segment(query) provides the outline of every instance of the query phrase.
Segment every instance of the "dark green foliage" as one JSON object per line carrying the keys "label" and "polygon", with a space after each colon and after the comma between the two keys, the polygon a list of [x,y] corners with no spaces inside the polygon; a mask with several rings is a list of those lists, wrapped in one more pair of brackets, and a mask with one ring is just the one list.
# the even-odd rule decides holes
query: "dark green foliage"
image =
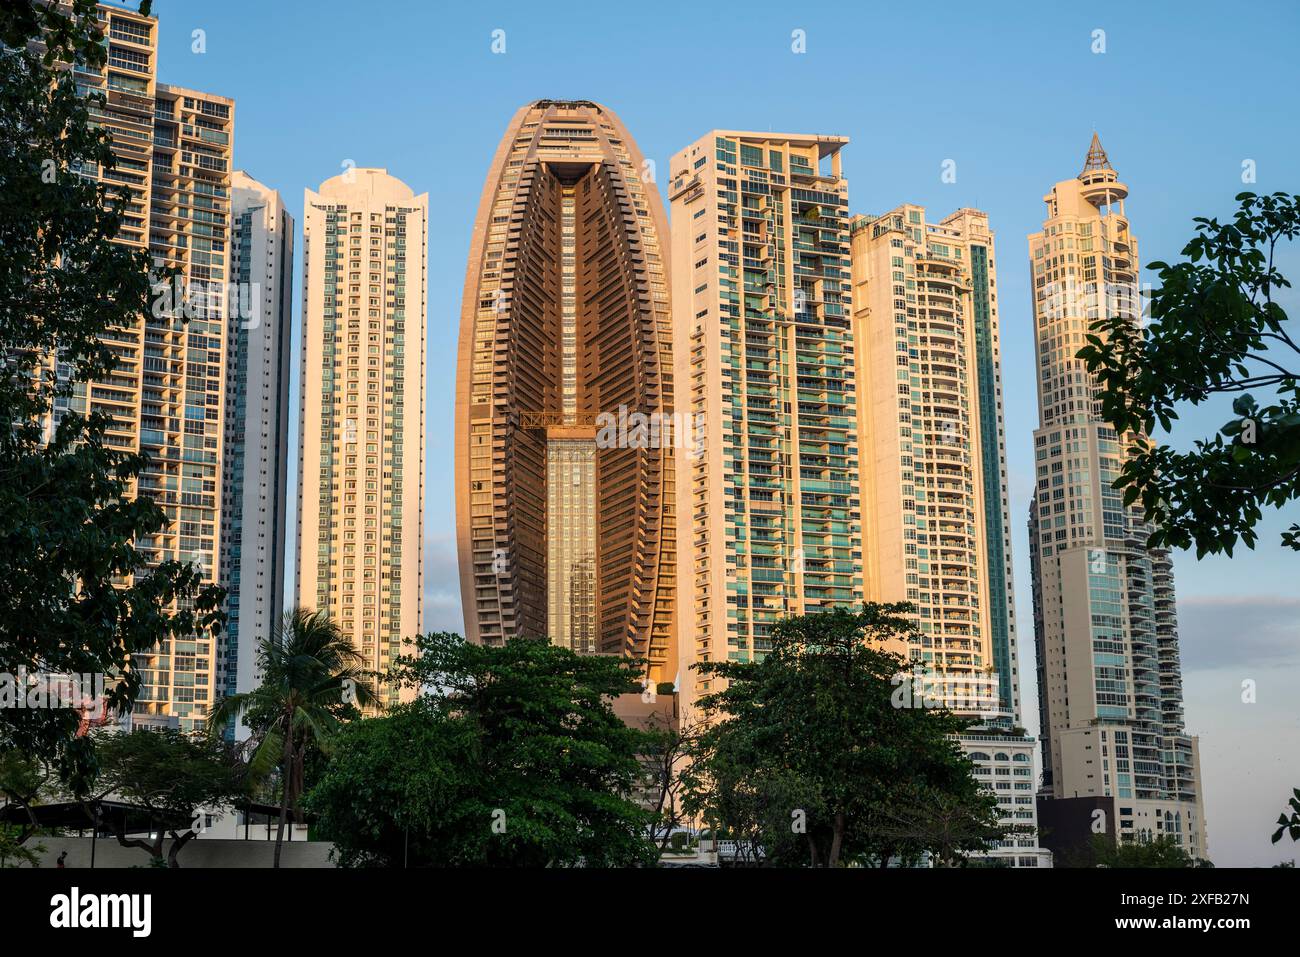
{"label": "dark green foliage", "polygon": [[265,780],[272,771],[277,769],[280,806],[274,865],[279,868],[285,824],[305,788],[305,776],[309,753],[327,754],[344,721],[359,715],[359,708],[376,706],[377,700],[368,674],[360,667],[364,659],[326,613],[298,608],[286,613],[272,635],[260,643],[258,653],[262,683],[257,689],[225,698],[208,719],[211,733],[223,732],[229,722],[242,720],[251,729],[250,778],[255,785]]}
{"label": "dark green foliage", "polygon": [[[66,413],[52,432],[46,429],[56,400],[72,394],[74,383],[100,377],[113,368],[116,359],[102,338],[108,330],[134,326],[150,305],[148,253],[113,242],[123,218],[103,188],[75,173],[80,164],[114,165],[106,135],[91,125],[87,100],[78,94],[71,73],[58,65],[76,59],[101,64],[106,53],[96,39],[95,4],[78,0],[69,18],[46,4],[6,4],[0,15],[0,36],[9,47],[0,57],[0,672],[109,674],[109,707],[125,713],[140,690],[139,674],[130,667],[131,656],[169,638],[213,633],[220,623],[220,590],[204,584],[193,566],[171,562],[148,570],[134,544],[162,526],[165,516],[150,498],[136,498],[130,486],[145,464],[143,457],[116,449],[105,438],[106,417]],[[0,752],[11,749],[56,762],[65,781],[83,780],[94,771],[89,738],[78,736],[81,715],[73,708],[0,709]],[[39,56],[25,45],[48,29],[47,53]],[[65,374],[56,375],[55,355]]]}
{"label": "dark green foliage", "polygon": [[1278,828],[1273,834],[1271,838],[1272,843],[1278,843],[1285,833],[1294,842],[1300,841],[1300,788],[1293,789],[1293,795],[1288,802],[1288,807],[1291,812],[1289,816],[1283,811],[1277,822]]}
{"label": "dark green foliage", "polygon": [[771,651],[759,662],[709,662],[698,667],[702,675],[726,679],[726,689],[704,698],[700,704],[719,720],[703,733],[688,773],[688,807],[747,848],[751,858],[779,865],[836,866],[853,861],[884,866],[891,858],[917,862],[925,852],[940,864],[953,864],[1002,836],[994,798],[983,791],[972,776],[972,766],[952,737],[967,724],[942,710],[895,706],[896,676],[911,668],[900,655],[884,650],[880,643],[912,635],[907,604],[871,604],[857,614],[843,609],[783,620],[773,631]]}
{"label": "dark green foliage", "polygon": [[1066,866],[1119,868],[1177,868],[1212,867],[1209,862],[1194,859],[1183,849],[1175,838],[1162,836],[1146,842],[1117,842],[1105,835],[1093,835],[1090,843],[1071,863],[1061,862]]}
{"label": "dark green foliage", "polygon": [[21,824],[10,823],[0,824],[0,867],[15,866],[39,866],[39,856],[35,851],[43,849],[32,839],[42,833],[31,809],[49,797],[51,770],[35,759],[16,750],[0,751],[0,795],[5,805],[24,809],[29,819]]}
{"label": "dark green foliage", "polygon": [[[1229,223],[1197,217],[1197,234],[1182,251],[1188,260],[1177,264],[1151,263],[1160,280],[1150,302],[1150,322],[1144,331],[1120,316],[1094,321],[1087,346],[1078,353],[1100,385],[1101,416],[1122,435],[1133,433],[1132,452],[1115,485],[1125,490],[1125,503],[1139,501],[1155,527],[1151,545],[1196,549],[1197,555],[1231,553],[1239,540],[1253,549],[1263,507],[1282,509],[1300,496],[1300,352],[1277,294],[1291,285],[1274,264],[1279,242],[1294,239],[1300,230],[1300,198],[1280,192],[1267,196],[1242,193],[1238,212]],[[1214,436],[1196,441],[1189,453],[1144,439],[1158,427],[1169,433],[1182,403],[1197,405],[1231,395],[1231,418]],[[1283,544],[1300,549],[1300,524],[1283,534]]]}
{"label": "dark green foliage", "polygon": [[646,735],[626,726],[611,710],[610,699],[634,688],[634,672],[626,661],[606,656],[582,656],[544,641],[518,639],[498,648],[468,644],[455,635],[440,632],[417,640],[417,655],[401,659],[399,673],[405,685],[423,690],[419,699],[382,717],[353,723],[341,735],[324,776],[306,802],[317,817],[320,836],[337,844],[341,863],[348,866],[621,866],[653,863],[657,855],[646,834],[650,815],[629,799],[639,776],[638,754]]}
{"label": "dark green foliage", "polygon": [[[156,834],[130,837],[120,828],[116,836],[122,846],[139,848],[149,853],[152,860],[162,860],[163,844],[168,837],[172,841],[166,861],[175,868],[180,850],[200,832],[194,826],[198,810],[237,802],[245,793],[245,769],[232,748],[213,736],[185,734],[174,729],[139,729],[129,733],[110,732],[100,735],[97,745],[101,766],[95,785],[98,793],[141,806],[156,814],[160,825]],[[161,826],[164,821],[174,822],[168,826]]]}

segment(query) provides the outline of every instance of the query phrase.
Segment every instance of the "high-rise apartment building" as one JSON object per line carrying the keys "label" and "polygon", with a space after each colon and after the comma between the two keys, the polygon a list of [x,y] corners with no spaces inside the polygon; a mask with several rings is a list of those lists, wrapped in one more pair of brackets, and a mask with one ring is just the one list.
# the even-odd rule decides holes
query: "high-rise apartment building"
{"label": "high-rise apartment building", "polygon": [[916,609],[917,643],[906,652],[929,672],[927,694],[981,723],[959,738],[964,751],[975,761],[977,778],[998,797],[1003,823],[1027,829],[998,844],[988,855],[1014,866],[1050,866],[1050,854],[1038,847],[1033,756],[1037,742],[1021,731],[1002,401],[1000,337],[994,239],[985,212],[963,208],[936,223],[928,221],[925,208],[907,203],[882,216],[856,216],[852,222],[853,336],[858,385],[858,443],[861,466],[864,590],[868,601],[909,601]]}
{"label": "high-rise apartment building", "polygon": [[1138,504],[1126,508],[1114,487],[1131,436],[1118,435],[1100,419],[1097,386],[1076,354],[1084,345],[1090,322],[1102,315],[1125,315],[1138,323],[1138,249],[1124,208],[1127,193],[1095,135],[1079,176],[1057,183],[1045,197],[1047,216],[1042,231],[1029,235],[1040,420],[1034,436],[1036,483],[1029,519],[1041,720],[1046,745],[1043,797],[1106,799],[1114,816],[1107,829],[1127,841],[1173,836],[1193,856],[1207,857],[1196,738],[1185,734],[1171,561],[1166,551],[1147,549],[1148,528]]}
{"label": "high-rise apartment building", "polygon": [[718,688],[691,668],[700,661],[748,660],[769,650],[772,628],[779,618],[862,601],[855,361],[851,340],[850,244],[847,187],[839,163],[846,138],[716,130],[676,154],[671,162],[675,382],[679,410],[702,440],[678,447],[679,566],[682,585],[680,688],[687,713],[695,699]]}
{"label": "high-rise apartment building", "polygon": [[[254,690],[259,684],[257,642],[271,636],[283,609],[286,550],[289,396],[293,278],[294,222],[277,191],[270,189],[239,170],[231,178],[232,239],[228,257],[230,289],[227,328],[225,417],[222,483],[220,582],[227,590],[227,622],[218,642],[217,693],[226,696]],[[248,732],[241,722],[232,732],[241,737]]]}
{"label": "high-rise apartment building", "polygon": [[462,305],[456,391],[456,508],[462,604],[467,640],[494,645],[514,637],[544,637],[583,653],[623,654],[646,660],[649,681],[673,681],[676,667],[676,562],[674,447],[685,434],[675,429],[667,223],[652,171],[621,122],[609,109],[588,101],[539,100],[518,110],[498,147],[482,193],[471,246]]}
{"label": "high-rise apartment building", "polygon": [[[91,118],[111,133],[116,165],[112,170],[83,165],[80,173],[105,183],[125,204],[125,219],[117,241],[149,252],[156,268],[176,270],[174,279],[156,288],[153,309],[135,325],[105,335],[120,363],[110,376],[81,386],[54,410],[101,411],[112,419],[106,440],[118,450],[147,452],[151,460],[136,482],[136,493],[153,498],[167,516],[163,528],[135,543],[147,562],[178,561],[195,563],[211,581],[216,579],[218,564],[226,302],[234,102],[227,98],[157,82],[158,21],[128,9],[101,4],[97,10],[108,58],[102,71],[75,64],[74,76],[81,92],[102,94],[104,103],[90,105]],[[136,724],[172,723],[187,731],[201,728],[215,693],[215,649],[209,637],[165,642],[153,651],[134,656],[143,683],[131,717]]]}
{"label": "high-rise apartment building", "polygon": [[877,600],[908,601],[916,605],[921,647],[914,649],[917,659],[952,677],[997,675],[1001,680],[991,688],[998,710],[1011,717],[1018,703],[1001,400],[1000,356],[993,240],[985,213],[965,208],[936,223],[927,222],[923,207],[906,204],[881,217],[856,217],[853,223],[854,333],[859,386],[858,419],[862,485],[865,594]]}
{"label": "high-rise apartment building", "polygon": [[[145,317],[139,444],[151,457],[151,468],[140,477],[139,491],[153,494],[168,516],[167,526],[142,551],[154,559],[192,561],[212,580],[218,576],[222,426],[224,418],[225,338],[234,103],[228,98],[159,83],[155,94],[149,249],[156,264],[180,270],[181,284],[173,283],[173,308],[184,311],[186,322]],[[152,701],[136,700],[135,715],[175,715],[183,729],[200,729],[215,696],[215,649],[211,640],[175,641],[155,658],[141,661]]]}
{"label": "high-rise apartment building", "polygon": [[327,611],[364,657],[366,667],[383,672],[402,651],[401,642],[422,630],[422,560],[425,333],[427,286],[428,194],[419,195],[381,168],[350,168],[305,194],[302,358],[299,463],[297,601],[302,608]]}

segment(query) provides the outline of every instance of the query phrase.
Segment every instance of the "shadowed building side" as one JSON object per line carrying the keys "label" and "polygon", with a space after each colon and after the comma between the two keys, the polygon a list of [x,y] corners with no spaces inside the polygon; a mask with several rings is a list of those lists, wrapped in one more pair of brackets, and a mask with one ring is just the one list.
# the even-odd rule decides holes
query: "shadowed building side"
{"label": "shadowed building side", "polygon": [[[256,690],[262,680],[258,658],[258,642],[271,635],[284,609],[289,416],[294,244],[295,225],[279,193],[236,170],[231,177],[232,240],[230,251],[231,306],[227,329],[220,555],[220,582],[227,590],[227,623],[217,645],[217,694],[224,696]],[[243,740],[250,733],[245,721],[233,722],[226,732]]]}
{"label": "shadowed building side", "polygon": [[672,436],[664,431],[600,427],[638,417],[670,423],[673,413],[668,265],[661,239],[667,228],[662,204],[642,157],[617,117],[589,101],[540,100],[516,112],[495,155],[481,199],[471,244],[462,308],[456,390],[456,453],[457,537],[466,638],[493,645],[517,636],[544,637],[580,652],[625,654],[648,659],[651,680],[672,680],[675,675],[675,541]]}

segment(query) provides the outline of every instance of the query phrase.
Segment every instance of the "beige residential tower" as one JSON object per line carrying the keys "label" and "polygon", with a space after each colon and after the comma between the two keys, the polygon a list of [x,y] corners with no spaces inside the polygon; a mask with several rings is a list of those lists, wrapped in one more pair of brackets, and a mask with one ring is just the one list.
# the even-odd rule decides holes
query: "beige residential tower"
{"label": "beige residential tower", "polygon": [[[78,385],[75,394],[56,403],[55,418],[69,408],[83,414],[97,410],[110,418],[106,442],[122,451],[147,453],[151,461],[135,482],[137,494],[154,499],[166,517],[162,528],[134,543],[149,564],[176,561],[195,564],[210,582],[217,579],[220,542],[220,495],[230,223],[230,175],[234,130],[234,102],[229,98],[157,82],[158,20],[134,11],[101,3],[97,9],[107,54],[106,66],[97,72],[80,63],[74,69],[79,87],[104,95],[105,103],[90,105],[91,119],[111,133],[116,165],[112,169],[82,166],[81,173],[108,186],[110,194],[124,201],[124,222],[116,241],[149,252],[154,268],[177,271],[172,281],[156,284],[150,312],[130,327],[111,331],[103,337],[120,362],[104,380]],[[209,636],[171,639],[133,658],[143,682],[129,720],[138,725],[172,725],[188,731],[201,729],[215,695],[216,646]]]}
{"label": "beige residential tower", "polygon": [[367,666],[381,672],[402,652],[401,641],[422,631],[422,562],[425,328],[426,316],[428,199],[380,168],[350,168],[305,194],[303,342],[300,415],[297,592],[299,606],[327,611],[363,655]]}
{"label": "beige residential tower", "polygon": [[1138,504],[1126,508],[1114,487],[1131,436],[1119,436],[1100,419],[1096,385],[1076,354],[1084,345],[1090,322],[1102,315],[1122,315],[1139,322],[1138,247],[1124,207],[1128,192],[1094,134],[1082,172],[1055,185],[1045,197],[1047,212],[1042,231],[1029,235],[1040,423],[1034,434],[1036,483],[1029,519],[1041,722],[1045,744],[1043,797],[1106,799],[1113,815],[1108,828],[1125,841],[1173,836],[1193,857],[1208,857],[1200,787],[1197,739],[1184,731],[1180,665],[1171,562],[1167,552],[1145,547],[1150,530]]}
{"label": "beige residential tower", "polygon": [[[980,722],[958,738],[981,783],[998,798],[1003,824],[1036,828],[1034,741],[1021,726],[1003,418],[1000,336],[994,237],[985,212],[965,208],[932,223],[923,207],[907,203],[881,216],[854,218],[852,231],[854,343],[859,385],[858,426],[863,502],[864,589],[868,600],[912,603],[919,637],[906,653],[926,671],[927,695]],[[1029,829],[997,843],[988,856],[1018,867],[1051,867],[1051,857]]]}
{"label": "beige residential tower", "polygon": [[702,441],[677,448],[678,560],[682,585],[679,686],[687,719],[698,696],[717,690],[716,680],[698,675],[692,666],[705,661],[751,660],[769,650],[771,630],[780,618],[837,606],[851,607],[862,600],[855,363],[852,347],[848,199],[839,157],[846,137],[714,130],[673,156],[671,163],[675,383],[679,410],[693,422]]}

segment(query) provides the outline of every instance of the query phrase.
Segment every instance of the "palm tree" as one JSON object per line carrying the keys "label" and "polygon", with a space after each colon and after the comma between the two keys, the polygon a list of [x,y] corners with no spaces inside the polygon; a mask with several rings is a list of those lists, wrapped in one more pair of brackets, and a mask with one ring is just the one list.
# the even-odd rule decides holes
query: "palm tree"
{"label": "palm tree", "polygon": [[281,801],[273,866],[280,867],[282,840],[290,806],[295,807],[303,789],[303,763],[309,743],[328,751],[331,737],[341,725],[341,714],[350,703],[362,707],[377,705],[378,700],[361,665],[364,660],[326,612],[296,608],[286,614],[269,638],[260,643],[258,654],[263,683],[255,690],[226,697],[207,719],[210,732],[219,733],[229,721],[245,716],[252,731],[253,752],[249,764],[252,777],[263,777],[277,766],[281,772]]}

